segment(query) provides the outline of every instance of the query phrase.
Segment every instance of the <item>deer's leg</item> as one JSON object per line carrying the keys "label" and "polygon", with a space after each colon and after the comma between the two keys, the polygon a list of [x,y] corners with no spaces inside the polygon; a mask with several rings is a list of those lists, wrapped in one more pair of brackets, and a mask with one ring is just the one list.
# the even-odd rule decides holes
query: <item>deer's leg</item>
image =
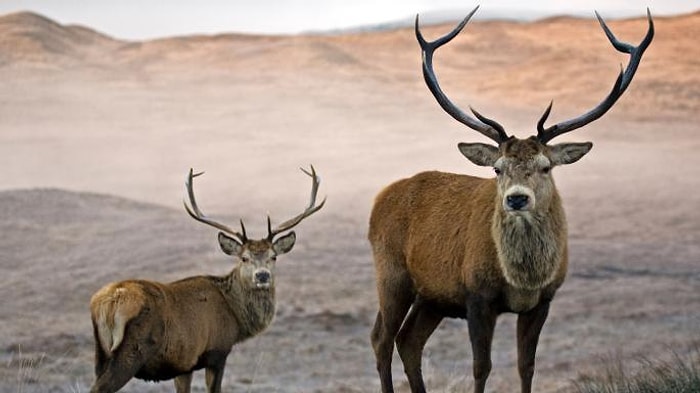
{"label": "deer's leg", "polygon": [[405,371],[409,381],[410,388],[413,393],[423,393],[426,391],[422,375],[421,362],[423,349],[428,339],[440,323],[443,317],[430,309],[430,306],[420,301],[416,301],[413,305],[396,338],[397,349],[403,363]]}
{"label": "deer's leg", "polygon": [[534,372],[536,350],[540,333],[548,315],[550,301],[544,301],[539,304],[533,309],[525,313],[519,314],[517,324],[518,365],[518,368],[521,380],[521,393],[530,393],[531,389]]}
{"label": "deer's leg", "polygon": [[491,355],[491,345],[498,313],[483,299],[478,299],[468,302],[467,309],[467,315],[470,339],[472,347],[473,359],[474,393],[483,393],[485,388],[486,381],[492,368]]}
{"label": "deer's leg", "polygon": [[100,375],[103,374],[107,364],[108,359],[107,356],[102,349],[99,343],[99,338],[96,338],[95,353],[95,366],[94,370],[96,378],[99,378]]}
{"label": "deer's leg", "polygon": [[380,260],[381,256],[375,255],[377,266],[377,281],[379,300],[379,311],[371,335],[371,341],[375,353],[377,369],[379,374],[383,393],[393,393],[393,386],[391,370],[391,365],[394,346],[394,341],[415,296],[410,278],[407,272],[402,268],[385,260]]}
{"label": "deer's leg", "polygon": [[190,393],[192,377],[192,372],[186,374],[178,375],[180,376],[175,377],[174,382],[175,388],[177,393]]}
{"label": "deer's leg", "polygon": [[134,377],[147,361],[153,357],[158,351],[158,343],[153,340],[144,343],[125,337],[120,346],[108,357],[104,354],[106,361],[101,365],[102,371],[97,377],[95,382],[91,388],[90,393],[114,393],[123,387],[130,379]]}
{"label": "deer's leg", "polygon": [[97,375],[97,379],[92,386],[90,392],[93,393],[112,393],[116,392],[124,386],[138,371],[142,367],[143,363],[134,358],[128,359],[123,356],[113,356],[106,361],[101,374]]}
{"label": "deer's leg", "polygon": [[225,363],[225,358],[223,363],[212,366],[206,368],[205,377],[206,384],[208,393],[221,393],[221,388],[222,382]]}

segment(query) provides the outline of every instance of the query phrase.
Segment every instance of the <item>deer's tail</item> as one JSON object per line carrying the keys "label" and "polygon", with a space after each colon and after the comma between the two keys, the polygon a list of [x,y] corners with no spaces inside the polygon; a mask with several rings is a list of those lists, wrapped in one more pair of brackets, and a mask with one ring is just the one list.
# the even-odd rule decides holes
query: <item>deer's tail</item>
{"label": "deer's tail", "polygon": [[110,354],[116,350],[123,341],[126,324],[140,313],[145,303],[145,297],[140,285],[128,282],[113,283],[105,286],[92,296],[90,304],[92,320],[95,331],[95,337],[104,352]]}

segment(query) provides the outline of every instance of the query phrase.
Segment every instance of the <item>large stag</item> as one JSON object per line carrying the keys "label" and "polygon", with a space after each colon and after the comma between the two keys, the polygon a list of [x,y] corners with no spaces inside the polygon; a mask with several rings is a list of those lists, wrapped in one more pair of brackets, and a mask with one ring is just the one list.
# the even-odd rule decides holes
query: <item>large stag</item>
{"label": "large stag", "polygon": [[476,11],[478,6],[450,33],[432,42],[426,41],[421,34],[417,16],[415,27],[416,37],[422,49],[423,75],[428,87],[443,109],[458,121],[493,140],[498,146],[479,143],[461,143],[458,150],[476,165],[493,167],[497,177],[488,179],[434,171],[422,173],[389,185],[376,198],[369,224],[369,235],[376,267],[379,309],[371,336],[383,393],[393,392],[391,361],[395,342],[413,393],[425,391],[421,370],[421,357],[425,343],[444,317],[467,318],[473,357],[474,392],[482,393],[492,365],[490,355],[492,339],[497,316],[505,312],[518,313],[517,330],[518,365],[522,392],[531,392],[536,349],[541,329],[547,317],[551,299],[564,280],[567,270],[567,231],[564,210],[551,173],[553,167],[576,162],[591,149],[592,143],[547,144],[554,138],[579,128],[603,116],[627,89],[654,34],[652,17],[647,10],[649,29],[638,47],[617,40],[600,16],[596,14],[602,28],[613,46],[619,51],[631,54],[626,70],[621,71],[609,95],[594,108],[581,116],[546,128],[544,124],[551,110],[551,103],[537,123],[537,134],[526,139],[509,136],[501,125],[473,110],[474,117],[462,111],[450,101],[439,85],[432,66],[433,52],[454,38],[465,26]]}
{"label": "large stag", "polygon": [[190,206],[185,202],[186,211],[196,220],[219,229],[218,240],[223,253],[233,256],[237,262],[232,271],[224,276],[196,276],[169,283],[140,280],[130,280],[108,284],[93,295],[90,306],[96,344],[96,379],[90,393],[112,393],[117,391],[133,377],[153,381],[173,379],[178,393],[189,393],[193,371],[204,368],[208,393],[219,393],[226,360],[232,346],[261,332],[271,323],[275,308],[275,283],[274,272],[276,257],[291,251],[297,237],[293,231],[276,238],[276,236],[291,229],[323,206],[326,199],[316,206],[316,195],[320,180],[311,166],[311,172],[303,171],[313,178],[310,203],[304,212],[272,229],[268,215],[268,236],[256,241],[248,238],[242,220],[240,233],[205,216],[196,203],[193,188],[193,178],[201,174],[195,174],[190,170],[186,183]]}

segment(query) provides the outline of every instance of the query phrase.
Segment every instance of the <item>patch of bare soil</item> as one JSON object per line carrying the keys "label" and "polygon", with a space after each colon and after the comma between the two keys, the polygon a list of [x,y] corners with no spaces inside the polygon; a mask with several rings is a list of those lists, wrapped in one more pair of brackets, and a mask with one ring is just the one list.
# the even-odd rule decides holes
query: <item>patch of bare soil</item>
{"label": "patch of bare soil", "polygon": [[[194,185],[203,211],[233,224],[243,217],[252,236],[263,237],[266,213],[277,223],[298,213],[308,201],[309,180],[296,168],[313,163],[322,177],[320,195],[328,195],[327,207],[300,225],[296,248],[278,261],[278,312],[269,331],[234,348],[225,373],[224,391],[369,392],[380,389],[368,336],[376,313],[373,263],[365,237],[370,206],[377,191],[391,182],[427,169],[491,176],[491,171],[471,165],[457,152],[456,142],[483,140],[441,112],[421,79],[419,50],[410,29],[336,36],[265,37],[234,35],[184,37],[142,42],[121,42],[83,27],[63,26],[31,13],[0,17],[0,167],[4,168],[0,209],[0,392],[85,392],[92,381],[92,334],[87,303],[92,293],[107,282],[134,277],[167,281],[198,274],[226,274],[232,263],[218,250],[215,231],[191,220],[182,209],[184,177],[190,167],[207,171]],[[541,392],[565,392],[573,379],[598,367],[600,358],[615,353],[623,359],[687,351],[700,340],[700,163],[697,115],[700,111],[700,75],[697,71],[697,42],[700,14],[656,19],[657,35],[628,91],[606,117],[560,140],[593,140],[595,147],[580,163],[554,170],[569,220],[571,271],[555,300],[540,342],[534,387]],[[447,93],[464,108],[471,104],[521,137],[531,134],[542,109],[554,97],[553,123],[579,115],[601,100],[612,85],[621,60],[593,20],[557,18],[529,24],[499,22],[475,23],[435,56],[436,70]],[[423,362],[430,391],[464,391],[471,383],[471,355],[465,321],[445,320],[428,343]],[[499,321],[493,346],[494,367],[487,386],[490,391],[511,391],[517,384],[514,315],[504,315]],[[647,27],[643,19],[610,22],[618,37],[637,44]],[[132,380],[124,392],[172,392],[172,383],[152,384]],[[397,356],[393,373],[399,392],[409,391]],[[426,26],[429,39],[447,32],[452,26]],[[203,374],[196,374],[194,391],[204,391]]]}

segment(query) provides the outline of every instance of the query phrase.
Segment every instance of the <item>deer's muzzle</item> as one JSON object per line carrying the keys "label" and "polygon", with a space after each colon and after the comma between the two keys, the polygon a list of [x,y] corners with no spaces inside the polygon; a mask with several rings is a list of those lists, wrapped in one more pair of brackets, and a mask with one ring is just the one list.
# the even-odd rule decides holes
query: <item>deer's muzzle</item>
{"label": "deer's muzzle", "polygon": [[268,269],[262,268],[255,271],[254,276],[254,283],[257,288],[269,288],[271,284],[272,280],[272,274]]}
{"label": "deer's muzzle", "polygon": [[503,199],[503,207],[506,212],[524,212],[532,210],[535,204],[535,198],[534,193],[530,188],[520,185],[516,185],[510,187],[506,192]]}

